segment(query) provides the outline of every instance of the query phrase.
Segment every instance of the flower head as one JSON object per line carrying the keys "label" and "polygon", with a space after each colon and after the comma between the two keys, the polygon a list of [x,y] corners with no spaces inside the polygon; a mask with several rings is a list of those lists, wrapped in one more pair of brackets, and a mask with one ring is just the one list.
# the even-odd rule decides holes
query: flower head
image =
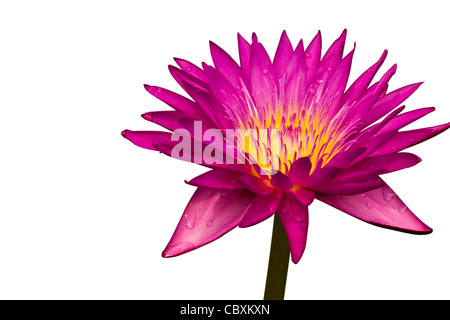
{"label": "flower head", "polygon": [[278,213],[288,238],[292,261],[297,264],[305,249],[308,225],[308,206],[317,199],[368,223],[407,232],[423,234],[433,231],[414,215],[387,184],[381,179],[380,175],[410,167],[420,162],[420,158],[414,154],[401,151],[441,133],[449,127],[449,123],[427,128],[412,130],[401,130],[407,125],[432,112],[435,108],[425,108],[404,112],[404,106],[400,106],[422,83],[416,83],[388,92],[388,82],[397,69],[395,64],[374,83],[373,79],[387,56],[387,51],[351,85],[347,86],[354,50],[343,56],[346,33],[346,29],[322,56],[320,31],[305,49],[302,39],[294,49],[286,33],[282,33],[273,61],[253,33],[251,44],[238,34],[239,63],[216,44],[209,42],[214,66],[203,63],[201,67],[182,59],[174,59],[179,67],[169,66],[171,74],[191,99],[159,87],[144,85],[147,91],[173,108],[173,111],[148,112],[142,117],[171,131],[122,131],[123,135],[136,145],[187,161],[203,165],[211,170],[187,182],[197,188],[162,256],[167,257],[181,254],[211,242],[237,226],[249,227]]}

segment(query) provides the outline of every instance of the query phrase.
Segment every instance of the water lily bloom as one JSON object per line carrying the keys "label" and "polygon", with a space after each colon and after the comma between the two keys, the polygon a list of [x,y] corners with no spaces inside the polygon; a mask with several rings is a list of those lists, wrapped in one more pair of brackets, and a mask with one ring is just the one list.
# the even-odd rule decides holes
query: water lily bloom
{"label": "water lily bloom", "polygon": [[344,56],[345,30],[322,55],[322,42],[320,31],[306,47],[301,39],[294,49],[285,31],[281,36],[273,61],[254,33],[250,43],[238,34],[239,62],[214,43],[209,42],[213,65],[203,64],[199,66],[182,59],[175,58],[177,66],[169,66],[170,73],[190,98],[157,86],[144,85],[147,91],[174,109],[169,111],[156,111],[143,114],[143,118],[167,129],[163,131],[122,131],[123,136],[138,146],[207,167],[208,171],[186,182],[197,188],[188,204],[174,233],[163,253],[164,257],[176,256],[210,243],[236,227],[250,227],[277,214],[286,233],[292,261],[297,264],[305,250],[308,226],[308,207],[316,199],[370,224],[416,234],[427,234],[433,230],[418,218],[379,176],[413,166],[422,161],[419,157],[403,150],[433,137],[447,129],[450,123],[414,130],[402,128],[435,110],[433,106],[405,112],[402,104],[422,83],[415,83],[393,90],[388,90],[388,82],[396,71],[396,64],[388,69],[377,81],[373,81],[387,54],[387,50],[349,86],[348,81],[355,48]]}

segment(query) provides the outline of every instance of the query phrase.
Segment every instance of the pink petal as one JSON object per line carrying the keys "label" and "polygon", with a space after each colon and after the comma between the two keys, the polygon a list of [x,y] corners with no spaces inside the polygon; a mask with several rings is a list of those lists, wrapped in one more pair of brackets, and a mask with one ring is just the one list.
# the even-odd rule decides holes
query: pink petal
{"label": "pink petal", "polygon": [[322,59],[322,61],[326,60],[330,57],[336,54],[340,58],[338,59],[342,58],[347,33],[347,29],[344,29],[339,38],[335,40],[331,46],[329,48]]}
{"label": "pink petal", "polygon": [[336,167],[330,166],[325,166],[325,167],[318,169],[315,170],[306,180],[301,186],[304,187],[314,190],[318,187],[319,187],[328,183],[339,173],[341,169]]}
{"label": "pink petal", "polygon": [[242,227],[247,227],[252,226],[267,219],[275,213],[279,206],[283,193],[278,191],[275,191],[268,195],[256,195],[251,204],[249,208],[245,214],[239,226]]}
{"label": "pink petal", "polygon": [[398,106],[403,102],[413,93],[417,90],[421,83],[417,83],[415,84],[409,85],[396,90],[387,94],[378,100],[368,114],[364,117],[362,121],[364,126],[372,123],[376,121]]}
{"label": "pink petal", "polygon": [[230,55],[217,45],[210,40],[210,50],[214,65],[219,72],[232,84],[233,88],[239,88],[242,86],[241,81],[243,81],[246,86],[249,87],[249,85],[247,77],[241,68]]}
{"label": "pink petal", "polygon": [[429,107],[427,108],[423,108],[414,110],[400,114],[395,117],[380,130],[377,134],[382,134],[391,131],[398,130],[413,122],[434,111],[436,109],[433,107]]}
{"label": "pink petal", "polygon": [[239,53],[240,63],[241,67],[248,79],[250,78],[250,45],[239,33],[238,36],[238,43]]}
{"label": "pink petal", "polygon": [[298,263],[304,252],[306,246],[308,226],[308,207],[301,204],[297,201],[293,201],[286,196],[284,196],[281,201],[280,208],[278,213],[283,226],[286,232],[291,253],[291,258],[294,264]]}
{"label": "pink petal", "polygon": [[180,119],[185,118],[185,115],[177,111],[156,111],[152,112],[148,112],[141,115],[144,119],[152,122],[172,131],[184,127],[180,123]]}
{"label": "pink petal", "polygon": [[356,80],[352,84],[345,93],[342,102],[344,105],[350,103],[358,98],[361,94],[369,85],[373,79],[375,75],[384,61],[387,55],[387,50],[384,50],[383,54],[377,62],[368,69]]}
{"label": "pink petal", "polygon": [[340,195],[351,195],[358,194],[379,188],[384,184],[378,177],[373,177],[371,178],[367,178],[363,181],[357,182],[347,182],[331,183],[314,189],[318,192],[327,194]]}
{"label": "pink petal", "polygon": [[306,58],[303,46],[303,42],[301,39],[293,54],[291,59],[286,67],[286,85],[285,92],[287,103],[293,105],[302,105],[305,98],[306,92],[307,81],[306,70]]}
{"label": "pink petal", "polygon": [[306,64],[307,76],[307,82],[309,83],[312,79],[317,69],[321,56],[321,48],[322,44],[321,35],[320,31],[319,31],[309,45],[305,51]]}
{"label": "pink petal", "polygon": [[375,189],[365,193],[347,196],[341,196],[325,194],[317,194],[316,198],[348,214],[366,222],[379,226],[406,232],[424,234],[432,232],[432,229],[427,226],[414,215],[411,210],[407,207],[387,184],[383,182],[383,187]]}
{"label": "pink petal", "polygon": [[207,83],[189,73],[182,70],[174,66],[170,65],[169,66],[169,71],[174,79],[175,79],[180,86],[184,88],[184,83],[186,83],[192,86],[198,90],[199,90],[207,92],[209,91],[209,87]]}
{"label": "pink petal", "polygon": [[393,135],[391,139],[388,140],[374,151],[373,150],[372,155],[380,155],[390,153],[397,152],[425,141],[445,131],[450,127],[450,123],[441,125],[419,129],[399,132]]}
{"label": "pink petal", "polygon": [[351,65],[354,52],[354,48],[345,58],[341,60],[334,70],[331,73],[326,82],[325,91],[322,95],[320,101],[319,99],[319,104],[328,106],[329,110],[328,109],[329,114],[334,115],[338,110],[341,105],[340,103],[345,90],[350,72]]}
{"label": "pink petal", "polygon": [[192,76],[201,80],[204,82],[208,82],[207,81],[206,75],[202,69],[190,62],[186,60],[178,58],[174,58],[175,62],[179,65],[181,69]]}
{"label": "pink petal", "polygon": [[279,190],[281,190],[283,191],[291,189],[293,185],[290,179],[284,174],[280,171],[278,171],[274,176],[273,174],[270,181],[273,187]]}
{"label": "pink petal", "polygon": [[310,160],[309,157],[302,157],[293,162],[289,171],[289,177],[293,184],[296,185],[306,180],[310,173],[312,165]]}
{"label": "pink petal", "polygon": [[244,187],[236,181],[242,174],[238,172],[224,169],[214,169],[198,176],[192,179],[186,183],[199,187],[203,187],[223,189],[241,189]]}
{"label": "pink petal", "polygon": [[379,169],[383,170],[383,173],[388,173],[411,167],[415,165],[421,161],[419,157],[413,154],[409,153],[392,153],[388,154],[369,157],[362,160],[348,168],[349,170],[360,171],[368,170],[373,169]]}
{"label": "pink petal", "polygon": [[241,221],[253,198],[254,194],[246,190],[220,191],[212,189],[199,187],[196,191],[189,202],[177,227],[167,246],[161,255],[164,257],[170,257],[179,255],[197,248],[217,239],[237,226]]}
{"label": "pink petal", "polygon": [[167,132],[155,131],[139,131],[125,130],[121,132],[125,138],[129,140],[134,144],[140,147],[151,150],[159,150],[155,146],[155,144],[162,143],[171,143],[172,133]]}
{"label": "pink petal", "polygon": [[274,74],[278,76],[278,77],[282,77],[286,71],[286,67],[291,59],[293,52],[293,48],[291,43],[285,31],[283,31],[276,51],[273,63],[274,69]]}
{"label": "pink petal", "polygon": [[158,87],[154,86],[144,85],[145,89],[151,94],[160,100],[164,102],[177,111],[189,115],[198,115],[199,110],[199,106],[193,101],[176,93],[163,88]]}
{"label": "pink petal", "polygon": [[297,200],[301,202],[300,203],[306,206],[308,206],[312,203],[315,198],[315,194],[314,192],[307,189],[302,188],[300,189],[293,189],[286,193],[289,196],[293,199],[292,196],[294,196],[296,201]]}
{"label": "pink petal", "polygon": [[276,89],[276,87],[273,76],[273,67],[269,56],[261,43],[257,42],[254,35],[254,40],[251,45],[250,52],[250,83],[256,106],[261,108],[266,106],[269,103],[273,103],[273,93]]}
{"label": "pink petal", "polygon": [[244,187],[253,192],[257,194],[263,195],[267,195],[273,192],[274,188],[270,185],[270,182],[261,178],[253,176],[254,175],[245,175],[238,178],[237,181],[243,185]]}

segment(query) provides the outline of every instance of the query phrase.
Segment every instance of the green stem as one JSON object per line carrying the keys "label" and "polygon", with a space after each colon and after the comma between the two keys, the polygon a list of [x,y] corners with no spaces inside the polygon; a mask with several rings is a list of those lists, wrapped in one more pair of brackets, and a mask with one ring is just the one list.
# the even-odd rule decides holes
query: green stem
{"label": "green stem", "polygon": [[272,237],[266,284],[264,296],[264,300],[283,300],[284,298],[287,275],[289,263],[290,250],[288,241],[285,230],[277,213],[274,216],[274,220]]}

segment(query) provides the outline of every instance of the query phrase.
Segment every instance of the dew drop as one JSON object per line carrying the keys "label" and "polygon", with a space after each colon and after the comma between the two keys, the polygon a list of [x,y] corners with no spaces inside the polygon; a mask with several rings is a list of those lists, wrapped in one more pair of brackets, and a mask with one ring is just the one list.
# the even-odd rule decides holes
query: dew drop
{"label": "dew drop", "polygon": [[389,188],[384,187],[383,189],[382,187],[382,194],[385,201],[390,201],[397,195]]}
{"label": "dew drop", "polygon": [[164,94],[163,93],[163,89],[159,87],[156,89],[156,93],[160,95]]}
{"label": "dew drop", "polygon": [[263,72],[264,75],[267,75],[268,73],[268,69],[264,69]]}
{"label": "dew drop", "polygon": [[365,199],[366,195],[365,193],[361,193],[360,195],[363,199],[364,197]]}
{"label": "dew drop", "polygon": [[309,90],[310,94],[314,95],[316,92],[317,91],[313,88],[310,88]]}
{"label": "dew drop", "polygon": [[206,224],[207,227],[211,227],[213,224],[213,220],[211,219],[209,219]]}
{"label": "dew drop", "polygon": [[405,212],[407,208],[406,205],[403,204],[398,207],[398,211],[401,213],[404,213]]}
{"label": "dew drop", "polygon": [[305,57],[309,59],[310,57],[311,59],[311,54],[309,53],[305,53]]}
{"label": "dew drop", "polygon": [[366,204],[367,209],[368,208],[372,208],[372,204],[368,202]]}

